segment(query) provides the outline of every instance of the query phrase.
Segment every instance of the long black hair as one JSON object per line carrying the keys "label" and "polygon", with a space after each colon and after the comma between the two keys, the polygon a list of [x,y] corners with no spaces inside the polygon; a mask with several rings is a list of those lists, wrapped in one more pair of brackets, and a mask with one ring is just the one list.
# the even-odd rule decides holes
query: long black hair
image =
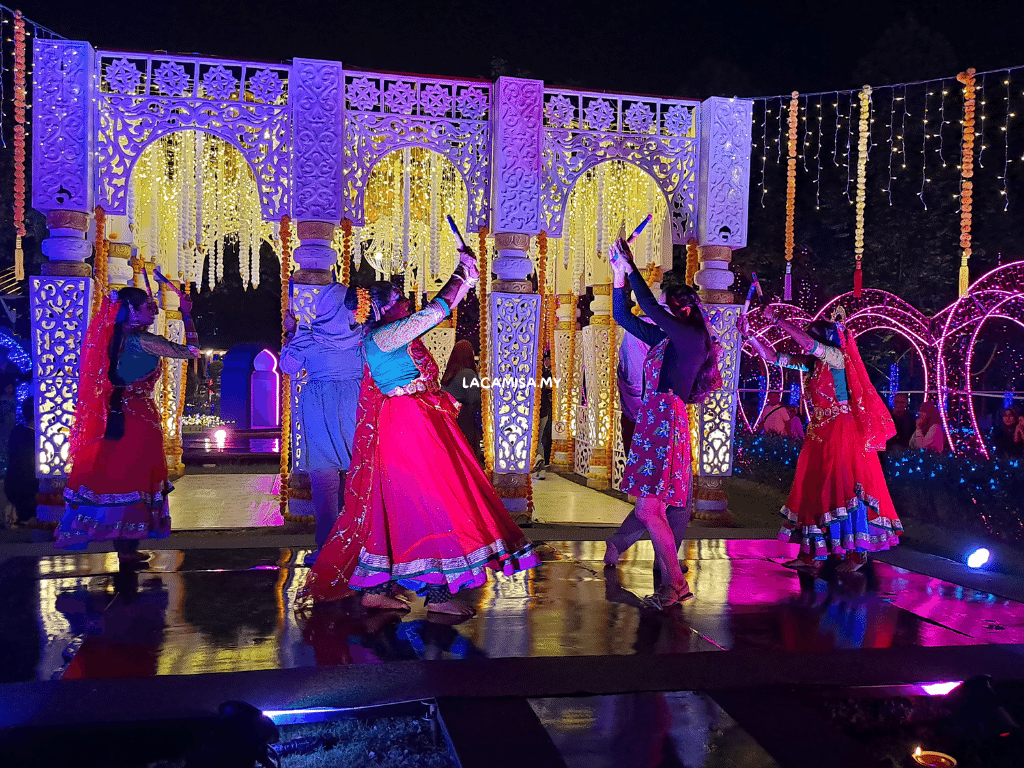
{"label": "long black hair", "polygon": [[823,345],[839,348],[841,344],[839,328],[835,323],[822,319],[818,319],[809,324],[807,331],[808,335],[817,342]]}
{"label": "long black hair", "polygon": [[124,342],[125,327],[130,320],[131,314],[129,307],[133,310],[139,310],[150,298],[146,292],[136,287],[126,287],[118,290],[117,297],[121,305],[114,322],[114,327],[108,351],[109,364],[108,371],[108,379],[114,386],[110,397],[107,421],[104,438],[110,440],[117,440],[123,437],[125,426],[123,410],[123,393],[126,383],[118,374],[117,369]]}
{"label": "long black hair", "polygon": [[[371,300],[375,307],[379,308],[386,304],[399,289],[393,283],[386,281],[375,281],[365,288],[369,291]],[[358,289],[353,283],[347,290],[344,302],[346,307],[351,311],[355,311],[358,306]],[[379,324],[379,319],[372,311],[366,320],[366,325],[371,328]]]}
{"label": "long black hair", "polygon": [[718,374],[718,356],[715,351],[715,345],[702,310],[697,291],[669,270],[663,277],[662,287],[667,299],[691,311],[682,316],[676,315],[683,324],[688,325],[699,333],[703,339],[705,356],[697,372],[690,395],[685,402],[692,403],[701,402],[709,392],[720,386],[720,378]]}

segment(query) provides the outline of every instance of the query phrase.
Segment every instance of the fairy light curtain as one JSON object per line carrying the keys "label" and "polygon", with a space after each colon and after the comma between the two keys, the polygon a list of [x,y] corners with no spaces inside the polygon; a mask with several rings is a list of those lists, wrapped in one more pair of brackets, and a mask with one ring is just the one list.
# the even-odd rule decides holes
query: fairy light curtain
{"label": "fairy light curtain", "polygon": [[[365,226],[352,228],[352,254],[354,266],[358,269],[364,257],[380,276],[404,275],[406,289],[417,294],[439,289],[455,267],[456,255],[453,238],[445,217],[450,214],[462,228],[467,219],[468,196],[462,177],[451,161],[438,153],[419,147],[407,147],[388,154],[375,165],[368,178],[364,201]],[[343,233],[340,228],[335,234],[334,248],[340,254],[344,253]]]}
{"label": "fairy light curtain", "polygon": [[[1016,164],[1024,162],[1024,123],[1018,118],[1024,95],[1024,65],[984,72],[961,73],[926,81],[871,86],[868,107],[863,106],[864,88],[801,94],[795,100],[791,94],[755,98],[752,163],[751,209],[784,210],[791,170],[790,149],[794,143],[799,192],[798,207],[848,208],[851,228],[858,222],[858,206],[895,206],[908,213],[940,210],[960,220],[959,239],[952,237],[946,242],[951,262],[949,281],[961,295],[972,278],[964,267],[973,250],[1001,251],[1004,226],[994,226],[985,231],[970,229],[972,208],[980,196],[998,196],[1004,212],[1009,212],[1015,189],[1011,182]],[[870,261],[870,236],[851,256],[851,286],[859,274],[860,255]],[[780,244],[764,243],[778,254],[783,267]],[[861,164],[869,163],[866,190]],[[789,115],[796,114],[795,143]]]}
{"label": "fairy light curtain", "polygon": [[165,274],[176,276],[180,281],[213,287],[224,278],[225,252],[229,246],[237,249],[243,287],[259,286],[259,252],[261,240],[270,238],[271,226],[263,222],[256,182],[248,163],[236,148],[224,141],[198,131],[181,131],[155,141],[141,154],[130,180],[128,206],[129,223],[142,258],[157,263]]}
{"label": "fairy light curtain", "polygon": [[561,242],[548,260],[549,270],[558,263],[570,273],[575,292],[581,292],[582,285],[610,281],[608,266],[608,250],[622,227],[629,233],[647,213],[653,214],[653,220],[631,247],[638,267],[661,266],[666,253],[671,254],[671,235],[666,201],[655,181],[644,171],[625,161],[613,160],[598,165],[584,173],[577,181],[569,197]]}

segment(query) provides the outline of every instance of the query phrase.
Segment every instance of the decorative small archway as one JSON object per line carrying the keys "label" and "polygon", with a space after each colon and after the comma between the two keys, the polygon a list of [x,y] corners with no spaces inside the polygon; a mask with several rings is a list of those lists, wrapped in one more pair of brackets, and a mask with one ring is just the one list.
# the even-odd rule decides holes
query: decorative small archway
{"label": "decorative small archway", "polygon": [[462,177],[468,193],[467,230],[476,231],[490,223],[490,164],[491,142],[490,108],[491,86],[489,82],[387,75],[378,73],[359,73],[345,76],[345,124],[344,149],[346,160],[342,176],[342,192],[345,216],[359,227],[364,223],[364,194],[371,170],[386,154],[408,147],[421,147],[435,151],[450,160]]}
{"label": "decorative small archway", "polygon": [[541,216],[544,230],[552,237],[561,237],[568,197],[578,178],[589,169],[606,160],[620,159],[633,164],[654,178],[669,204],[673,244],[684,244],[696,234],[696,222],[699,155],[697,133],[699,102],[695,101],[545,89],[542,160]]}
{"label": "decorative small archway", "polygon": [[257,182],[264,219],[274,221],[290,211],[291,131],[288,92],[290,68],[251,62],[99,51],[95,113],[96,159],[95,198],[108,214],[123,215],[127,213],[128,182],[137,159],[149,144],[175,131],[191,129],[209,133],[235,146],[250,165]]}

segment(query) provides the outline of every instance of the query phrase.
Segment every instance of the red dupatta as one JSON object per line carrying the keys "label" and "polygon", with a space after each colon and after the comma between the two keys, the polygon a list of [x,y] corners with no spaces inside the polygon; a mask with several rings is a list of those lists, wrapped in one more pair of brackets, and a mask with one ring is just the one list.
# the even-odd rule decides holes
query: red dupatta
{"label": "red dupatta", "polygon": [[887,440],[896,434],[896,428],[889,412],[871,383],[860,355],[852,331],[847,331],[845,338],[843,348],[850,406],[863,434],[865,451],[884,451]]}
{"label": "red dupatta", "polygon": [[110,397],[114,387],[108,375],[110,365],[109,348],[121,302],[108,295],[104,295],[98,312],[87,329],[82,351],[77,402],[75,409],[75,419],[71,429],[69,459],[72,466],[76,455],[83,447],[103,438],[106,428]]}

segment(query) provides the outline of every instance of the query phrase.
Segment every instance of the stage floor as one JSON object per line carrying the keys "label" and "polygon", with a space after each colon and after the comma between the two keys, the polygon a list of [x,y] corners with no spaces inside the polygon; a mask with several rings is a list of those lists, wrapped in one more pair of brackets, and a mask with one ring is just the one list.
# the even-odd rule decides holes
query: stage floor
{"label": "stage floor", "polygon": [[0,628],[0,681],[176,675],[388,662],[405,660],[646,655],[743,650],[831,651],[845,649],[1024,643],[1024,604],[878,562],[837,584],[802,576],[779,565],[793,555],[793,547],[773,540],[700,539],[685,542],[681,552],[695,599],[664,615],[641,608],[641,598],[653,590],[651,544],[643,541],[627,553],[617,570],[606,573],[600,560],[604,549],[602,541],[537,543],[545,561],[537,569],[513,578],[497,577],[470,594],[479,614],[457,625],[428,618],[419,599],[410,614],[348,615],[335,604],[304,611],[295,603],[307,569],[300,565],[307,550],[289,548],[153,550],[148,571],[118,574],[116,554],[100,553],[11,558],[0,566],[0,598],[4,620]]}

